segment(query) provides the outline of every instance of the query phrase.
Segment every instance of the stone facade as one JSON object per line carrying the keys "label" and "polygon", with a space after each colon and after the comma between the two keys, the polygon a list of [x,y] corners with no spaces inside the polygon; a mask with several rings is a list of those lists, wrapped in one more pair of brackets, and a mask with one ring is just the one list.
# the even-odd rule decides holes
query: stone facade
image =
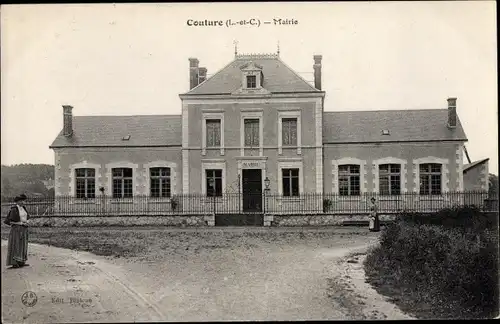
{"label": "stone facade", "polygon": [[419,192],[418,164],[423,163],[430,163],[435,162],[443,165],[442,187],[444,192],[453,191],[460,191],[461,172],[457,172],[462,168],[461,161],[453,158],[456,152],[456,142],[443,142],[429,143],[385,143],[363,144],[340,144],[334,145],[328,144],[324,146],[324,184],[325,192],[338,192],[338,172],[337,168],[339,164],[358,164],[362,166],[361,183],[361,191],[371,193],[378,192],[378,165],[385,163],[394,163],[401,164],[401,192]]}
{"label": "stone facade", "polygon": [[[183,142],[183,165],[189,166],[184,171],[184,183],[183,188],[185,193],[205,193],[204,170],[211,167],[223,164],[223,192],[238,192],[238,174],[241,180],[241,170],[245,168],[258,168],[262,170],[262,179],[270,178],[270,190],[277,193],[281,189],[279,172],[279,164],[285,162],[297,162],[314,167],[300,172],[302,192],[322,192],[322,145],[317,146],[317,142],[321,142],[322,135],[320,126],[318,131],[309,125],[321,124],[322,107],[322,95],[304,96],[295,95],[281,98],[260,99],[234,98],[212,100],[204,98],[196,99],[183,99],[184,112],[188,117],[182,118],[188,122],[187,129],[201,129],[203,134],[205,121],[210,118],[221,118],[222,122],[221,146],[213,149],[204,146],[205,137],[196,132],[188,132],[188,140]],[[281,118],[292,115],[298,118],[298,146],[291,148],[283,147],[280,143]],[[242,122],[244,118],[259,118],[260,136],[259,146],[251,148],[244,146],[242,130]]]}
{"label": "stone facade", "polygon": [[56,196],[72,196],[75,192],[74,175],[75,177],[74,169],[82,167],[94,168],[96,171],[95,186],[97,191],[100,186],[105,187],[105,193],[109,194],[111,190],[111,168],[116,167],[131,167],[133,170],[133,181],[134,195],[149,195],[148,174],[148,169],[155,166],[165,166],[171,168],[171,190],[173,194],[182,193],[182,156],[180,147],[164,148],[129,148],[125,149],[121,148],[104,147],[91,149],[83,148],[63,148],[55,149],[55,192]]}

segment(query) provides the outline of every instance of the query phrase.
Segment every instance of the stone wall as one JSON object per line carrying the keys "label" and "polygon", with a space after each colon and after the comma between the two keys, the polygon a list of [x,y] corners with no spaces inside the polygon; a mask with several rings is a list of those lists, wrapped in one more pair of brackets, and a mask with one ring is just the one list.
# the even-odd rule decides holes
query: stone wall
{"label": "stone wall", "polygon": [[[100,217],[84,216],[44,216],[34,217],[30,219],[30,226],[37,227],[63,227],[96,226],[183,226],[194,226],[198,227],[209,226],[214,226],[214,219],[213,215],[187,215],[183,216],[104,216]],[[3,216],[2,221],[2,227],[7,226],[3,222],[5,218]]]}
{"label": "stone wall", "polygon": [[[265,215],[265,226],[329,226],[327,225],[335,226],[344,225],[350,222],[369,222],[369,216],[365,214],[363,215],[316,215],[312,214],[310,215]],[[381,222],[394,220],[394,215],[380,215],[379,218]]]}
{"label": "stone wall", "polygon": [[[205,215],[165,216],[58,216],[39,216],[30,218],[30,226],[35,227],[73,227],[104,226],[167,226],[196,227],[215,226],[215,219],[212,213]],[[368,222],[368,215],[333,215],[311,214],[299,214],[294,215],[264,215],[264,226],[335,226],[344,225],[350,222]],[[394,215],[379,215],[381,222],[394,220]],[[8,227],[3,222],[6,217],[2,217],[1,228]]]}
{"label": "stone wall", "polygon": [[464,171],[463,177],[464,181],[464,190],[469,191],[488,191],[489,178],[488,167],[488,163],[487,161],[468,169],[468,170]]}

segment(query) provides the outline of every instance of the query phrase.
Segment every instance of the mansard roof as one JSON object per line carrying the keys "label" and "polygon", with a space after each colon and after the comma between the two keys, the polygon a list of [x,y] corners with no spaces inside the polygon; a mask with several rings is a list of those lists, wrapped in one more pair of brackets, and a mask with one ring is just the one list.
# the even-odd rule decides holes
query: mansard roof
{"label": "mansard roof", "polygon": [[182,145],[181,115],[138,115],[134,116],[73,116],[73,135],[69,137],[64,137],[62,130],[49,148],[74,147],[148,147],[158,146],[165,147]]}
{"label": "mansard roof", "polygon": [[[337,144],[338,143],[378,143],[387,142],[436,141],[467,141],[466,135],[457,116],[457,126],[454,128],[450,128],[446,125],[448,113],[447,109],[422,109],[420,110],[399,110],[363,111],[324,112],[323,119],[323,143]],[[384,135],[384,130],[388,131],[389,135]]]}
{"label": "mansard roof", "polygon": [[238,54],[233,61],[220,70],[205,81],[189,91],[185,95],[203,95],[230,94],[242,87],[242,72],[241,68],[253,63],[253,65],[261,68],[264,77],[263,88],[272,93],[291,93],[314,92],[321,92],[305,80],[282,61],[277,54]]}

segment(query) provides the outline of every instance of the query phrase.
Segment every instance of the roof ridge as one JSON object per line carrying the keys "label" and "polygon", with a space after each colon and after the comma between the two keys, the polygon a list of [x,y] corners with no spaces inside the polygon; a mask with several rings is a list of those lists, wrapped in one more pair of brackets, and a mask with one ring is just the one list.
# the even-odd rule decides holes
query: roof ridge
{"label": "roof ridge", "polygon": [[160,116],[165,117],[180,117],[183,115],[179,114],[153,114],[147,115],[149,114],[146,114],[142,115],[76,115],[72,117],[115,117],[113,118],[120,117],[156,117]]}
{"label": "roof ridge", "polygon": [[343,113],[362,112],[387,112],[389,111],[394,112],[399,111],[403,112],[414,111],[428,111],[447,110],[447,108],[439,108],[425,109],[419,108],[421,109],[389,109],[369,110],[361,110],[341,111],[324,111],[324,113]]}
{"label": "roof ridge", "polygon": [[479,163],[483,162],[487,160],[489,160],[489,158],[482,158],[484,159],[480,159],[476,161],[469,163],[471,164],[475,163]]}
{"label": "roof ridge", "polygon": [[235,60],[242,59],[242,60],[251,59],[279,59],[279,55],[275,53],[245,53],[241,54],[236,54],[235,56]]}
{"label": "roof ridge", "polygon": [[294,74],[304,82],[312,89],[316,91],[321,92],[322,90],[317,89],[308,82],[293,69],[289,66],[278,56],[277,55],[277,60],[280,62],[286,67]]}
{"label": "roof ridge", "polygon": [[463,171],[465,171],[469,169],[485,162],[489,160],[489,158],[484,158],[479,160],[463,165]]}

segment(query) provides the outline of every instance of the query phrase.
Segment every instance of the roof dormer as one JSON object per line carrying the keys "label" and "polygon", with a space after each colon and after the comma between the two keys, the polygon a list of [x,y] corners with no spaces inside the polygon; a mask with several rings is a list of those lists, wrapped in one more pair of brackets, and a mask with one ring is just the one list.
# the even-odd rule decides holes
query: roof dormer
{"label": "roof dormer", "polygon": [[262,66],[261,66],[251,61],[243,65],[241,68],[242,74],[242,88],[248,90],[256,90],[262,88],[263,80]]}
{"label": "roof dormer", "polygon": [[241,66],[240,65],[241,81],[241,87],[232,94],[257,94],[270,93],[264,87],[264,75],[262,66],[250,60]]}

